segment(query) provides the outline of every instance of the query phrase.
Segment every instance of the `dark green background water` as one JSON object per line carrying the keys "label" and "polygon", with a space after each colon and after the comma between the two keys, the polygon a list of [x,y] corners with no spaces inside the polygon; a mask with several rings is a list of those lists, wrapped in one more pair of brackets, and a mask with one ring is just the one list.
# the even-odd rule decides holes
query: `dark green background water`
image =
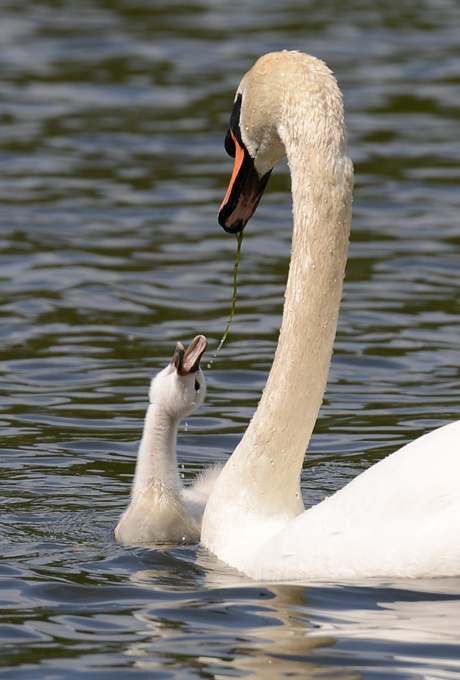
{"label": "dark green background water", "polygon": [[[1,422],[0,677],[9,679],[150,678],[298,677],[457,678],[460,672],[460,582],[261,587],[231,572],[193,545],[166,550],[124,549],[115,543],[112,530],[126,504],[152,375],[170,359],[177,339],[187,343],[198,331],[210,340],[209,360],[225,328],[230,310],[235,242],[217,226],[216,215],[232,168],[222,144],[236,85],[259,55],[278,48],[301,49],[328,61],[344,93],[356,185],[350,258],[329,385],[304,471],[304,502],[315,503],[393,449],[429,429],[460,417],[460,5],[453,0],[411,0],[404,2],[265,0],[32,2],[0,0],[0,418]],[[208,394],[205,406],[181,429],[178,453],[187,479],[212,461],[225,461],[238,441],[257,403],[276,347],[290,247],[291,211],[288,170],[284,164],[274,172],[261,207],[246,231],[240,268],[238,308],[227,343],[207,372]]]}

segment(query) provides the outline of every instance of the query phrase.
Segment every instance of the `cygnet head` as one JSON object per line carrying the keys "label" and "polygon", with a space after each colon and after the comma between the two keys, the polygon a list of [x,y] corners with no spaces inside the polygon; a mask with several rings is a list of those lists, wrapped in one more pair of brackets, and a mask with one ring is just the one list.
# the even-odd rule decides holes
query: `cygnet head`
{"label": "cygnet head", "polygon": [[197,335],[186,350],[180,342],[178,342],[171,363],[152,380],[149,393],[149,401],[160,408],[173,420],[178,421],[194,412],[202,403],[205,397],[206,385],[204,375],[200,367],[200,361],[207,346],[207,339],[202,335]]}

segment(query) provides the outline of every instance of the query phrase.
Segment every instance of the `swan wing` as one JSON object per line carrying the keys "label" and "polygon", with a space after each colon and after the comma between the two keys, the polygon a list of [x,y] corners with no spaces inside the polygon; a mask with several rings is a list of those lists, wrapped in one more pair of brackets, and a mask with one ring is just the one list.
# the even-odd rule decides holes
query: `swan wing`
{"label": "swan wing", "polygon": [[332,496],[288,522],[286,526],[268,541],[247,567],[247,572],[257,578],[292,580],[309,578],[322,580],[370,577],[425,577],[454,575],[460,572],[460,420],[427,434],[402,448],[370,468]]}

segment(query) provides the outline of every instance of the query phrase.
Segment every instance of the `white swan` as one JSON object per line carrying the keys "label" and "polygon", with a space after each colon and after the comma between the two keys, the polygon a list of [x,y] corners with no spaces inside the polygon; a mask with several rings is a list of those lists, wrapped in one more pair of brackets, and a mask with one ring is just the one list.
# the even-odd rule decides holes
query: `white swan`
{"label": "white swan", "polygon": [[367,577],[418,577],[460,574],[460,422],[448,425],[418,439],[364,472],[340,491],[306,512],[302,501],[299,482],[303,459],[325,391],[340,302],[350,227],[353,173],[347,147],[341,94],[328,67],[316,58],[293,51],[264,55],[246,75],[238,88],[225,148],[236,160],[229,189],[219,212],[219,223],[229,232],[242,230],[255,210],[274,164],[286,153],[291,171],[294,223],[291,260],[278,348],[260,404],[243,438],[225,466],[212,491],[204,514],[201,542],[217,557],[257,580],[346,580]]}
{"label": "white swan", "polygon": [[186,350],[178,343],[171,363],[152,380],[149,393],[149,406],[146,414],[143,434],[139,449],[130,505],[121,518],[115,530],[115,538],[123,544],[176,543],[199,539],[203,512],[210,490],[219,470],[212,468],[199,476],[192,486],[184,488],[178,472],[176,450],[177,431],[180,421],[195,411],[205,399],[206,383],[199,363],[207,345],[206,337],[198,335]]}

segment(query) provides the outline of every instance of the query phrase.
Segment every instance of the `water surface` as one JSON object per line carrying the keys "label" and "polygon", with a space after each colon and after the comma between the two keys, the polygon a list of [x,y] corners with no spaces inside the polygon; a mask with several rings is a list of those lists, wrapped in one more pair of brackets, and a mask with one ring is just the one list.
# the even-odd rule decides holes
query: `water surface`
{"label": "water surface", "polygon": [[[271,585],[255,583],[224,567],[195,545],[162,549],[124,549],[115,543],[112,530],[127,503],[151,376],[171,358],[177,339],[186,343],[199,331],[210,339],[209,359],[222,334],[230,312],[235,241],[217,226],[216,215],[233,165],[222,146],[236,84],[258,56],[273,49],[302,49],[328,61],[343,89],[356,184],[350,257],[329,385],[304,469],[302,485],[306,505],[314,504],[401,444],[460,416],[459,214],[460,146],[460,8],[453,0],[376,3],[254,0],[179,2],[87,0],[83,2],[5,2],[0,5],[0,327],[1,515],[0,677],[11,679],[220,678],[224,677],[457,678],[460,671],[460,585],[458,579],[389,583]],[[207,404],[181,428],[178,452],[186,481],[211,462],[226,460],[243,433],[259,399],[276,348],[290,248],[291,212],[288,169],[281,163],[244,238],[237,309],[228,340],[209,371]]]}

